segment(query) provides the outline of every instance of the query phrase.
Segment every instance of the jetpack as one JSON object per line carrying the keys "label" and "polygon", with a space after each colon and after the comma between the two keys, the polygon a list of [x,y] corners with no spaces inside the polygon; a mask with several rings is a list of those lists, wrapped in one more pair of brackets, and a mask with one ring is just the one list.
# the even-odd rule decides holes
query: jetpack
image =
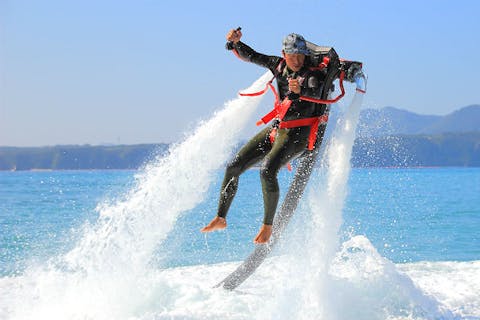
{"label": "jetpack", "polygon": [[[275,215],[271,239],[269,243],[256,245],[254,250],[237,269],[216,285],[215,287],[222,287],[228,290],[234,290],[255,272],[272,250],[276,244],[281,238],[283,232],[293,215],[304,192],[316,162],[319,155],[320,147],[326,127],[326,122],[320,122],[317,129],[317,138],[314,143],[314,147],[307,150],[300,156],[298,167],[292,182],[282,204]],[[362,63],[357,61],[351,61],[339,58],[333,47],[323,46],[319,46],[307,41],[307,46],[310,52],[310,59],[317,70],[320,70],[325,73],[325,78],[322,92],[319,99],[300,96],[301,99],[321,104],[329,105],[338,101],[345,95],[345,90],[343,85],[343,81],[356,83],[356,91],[361,94],[366,93],[366,77],[362,70]],[[330,98],[331,90],[336,80],[338,80],[341,93],[336,98]],[[268,86],[275,92],[270,82]],[[227,45],[227,49],[231,49],[232,46]],[[258,95],[256,94],[243,94],[246,95]],[[260,93],[263,94],[268,88]]]}

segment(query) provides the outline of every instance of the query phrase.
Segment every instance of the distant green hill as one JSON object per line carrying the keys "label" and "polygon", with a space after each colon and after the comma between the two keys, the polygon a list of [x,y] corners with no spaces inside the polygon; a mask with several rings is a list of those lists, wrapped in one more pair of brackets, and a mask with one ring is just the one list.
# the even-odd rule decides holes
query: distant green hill
{"label": "distant green hill", "polygon": [[[377,137],[364,137],[356,139],[353,149],[352,162],[353,167],[398,167],[439,166],[480,167],[480,132],[472,132],[468,133],[448,133],[432,135],[393,135]],[[142,145],[93,146],[64,146],[29,148],[0,147],[0,170],[31,170],[40,169],[63,170],[121,169],[137,169],[156,156],[165,154],[169,146],[165,144],[144,144]]]}
{"label": "distant green hill", "polygon": [[426,166],[448,166],[471,167],[480,167],[480,132],[472,132],[468,133],[447,133],[431,135],[395,135],[376,137],[360,138],[356,140],[353,148],[352,165],[358,167],[403,167]]}
{"label": "distant green hill", "polygon": [[[352,164],[357,167],[452,166],[480,166],[480,105],[472,105],[460,109],[445,116],[420,115],[412,112],[391,107],[378,110],[370,109],[362,110],[358,127],[358,137],[353,148]],[[96,146],[85,145],[81,146],[61,146],[30,148],[0,147],[0,170],[23,170],[42,169],[65,170],[116,169],[136,169],[157,155],[164,154],[168,148],[168,144],[141,144],[137,145]],[[335,122],[336,113],[332,109],[331,122]]]}
{"label": "distant green hill", "polygon": [[64,170],[116,169],[137,169],[147,161],[157,155],[165,153],[168,147],[168,144],[141,144],[139,145],[94,146],[87,145],[77,146],[30,147],[26,148],[8,147],[0,147],[0,170],[26,170],[41,169]]}
{"label": "distant green hill", "polygon": [[463,132],[480,131],[480,105],[472,105],[463,108],[447,115],[442,117],[438,120],[432,123],[422,131],[422,133],[429,134],[433,134],[449,132]]}
{"label": "distant green hill", "polygon": [[358,135],[362,137],[369,136],[380,136],[402,134],[406,135],[429,134],[452,133],[463,133],[480,131],[480,105],[470,105],[444,116],[430,115],[421,115],[408,111],[392,107],[388,107],[381,109],[366,109],[361,111],[360,119],[358,129]]}

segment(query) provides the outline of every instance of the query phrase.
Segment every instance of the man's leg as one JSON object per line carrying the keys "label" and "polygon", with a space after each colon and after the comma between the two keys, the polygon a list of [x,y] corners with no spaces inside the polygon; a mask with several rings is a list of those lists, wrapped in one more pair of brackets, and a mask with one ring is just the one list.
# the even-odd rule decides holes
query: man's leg
{"label": "man's leg", "polygon": [[221,189],[217,213],[217,215],[208,225],[201,229],[202,232],[209,232],[225,228],[227,227],[226,216],[237,191],[238,187],[239,176],[246,170],[255,164],[264,157],[266,153],[270,151],[272,146],[269,139],[271,128],[267,127],[256,135],[245,145],[242,148],[234,158],[228,165],[226,170]]}
{"label": "man's leg", "polygon": [[295,128],[290,130],[278,130],[278,134],[271,150],[266,156],[260,172],[264,204],[264,218],[263,225],[254,240],[255,243],[267,243],[272,233],[272,226],[275,213],[277,208],[279,197],[279,187],[277,175],[280,168],[286,164],[296,156],[305,151],[307,144],[304,129]]}

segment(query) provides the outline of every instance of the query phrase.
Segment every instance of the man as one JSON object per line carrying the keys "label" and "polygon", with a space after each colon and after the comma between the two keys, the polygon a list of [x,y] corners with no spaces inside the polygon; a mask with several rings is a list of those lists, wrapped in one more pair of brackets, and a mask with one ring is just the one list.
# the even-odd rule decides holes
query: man
{"label": "man", "polygon": [[[310,133],[311,126],[300,120],[316,119],[329,113],[326,105],[300,100],[300,96],[319,97],[323,88],[324,74],[312,65],[308,57],[309,52],[304,38],[300,35],[292,33],[284,38],[282,49],[282,57],[265,55],[257,52],[240,41],[242,32],[238,29],[229,31],[226,38],[240,57],[245,60],[267,68],[273,73],[277,82],[279,100],[289,104],[285,105],[283,115],[277,114],[277,118],[271,126],[267,127],[256,135],[240,150],[227,167],[221,190],[217,215],[208,225],[201,229],[201,232],[209,232],[227,228],[226,216],[237,190],[239,177],[243,172],[263,159],[262,166],[260,172],[264,204],[264,217],[263,224],[253,242],[259,244],[267,243],[271,237],[273,220],[276,211],[279,198],[279,188],[277,176],[279,169],[297,156],[301,155],[307,148],[311,149],[313,144]],[[301,125],[287,125],[293,121]],[[319,135],[323,135],[323,130]]]}

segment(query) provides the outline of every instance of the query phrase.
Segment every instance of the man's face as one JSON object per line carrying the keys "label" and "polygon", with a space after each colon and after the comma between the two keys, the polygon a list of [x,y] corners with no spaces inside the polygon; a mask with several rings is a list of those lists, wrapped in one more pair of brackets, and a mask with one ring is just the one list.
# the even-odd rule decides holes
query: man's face
{"label": "man's face", "polygon": [[283,51],[283,56],[285,59],[286,63],[290,70],[296,72],[300,70],[304,64],[305,59],[305,55],[303,54],[288,54],[284,52]]}

